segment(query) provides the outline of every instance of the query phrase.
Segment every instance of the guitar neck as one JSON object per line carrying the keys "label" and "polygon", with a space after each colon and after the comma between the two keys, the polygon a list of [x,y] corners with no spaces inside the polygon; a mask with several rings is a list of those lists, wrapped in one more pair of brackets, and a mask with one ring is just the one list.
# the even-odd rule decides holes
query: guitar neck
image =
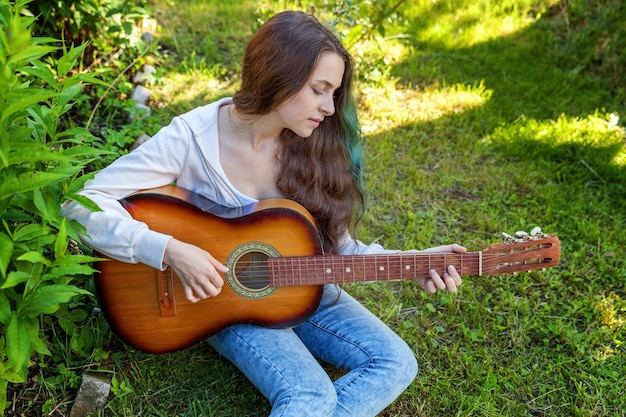
{"label": "guitar neck", "polygon": [[418,253],[402,253],[378,255],[356,255],[346,256],[334,255],[303,257],[268,258],[269,284],[276,287],[361,282],[386,281],[425,278],[429,277],[429,271],[433,269],[441,272],[449,265],[454,265],[460,275],[483,275],[482,252],[453,253],[420,252]]}

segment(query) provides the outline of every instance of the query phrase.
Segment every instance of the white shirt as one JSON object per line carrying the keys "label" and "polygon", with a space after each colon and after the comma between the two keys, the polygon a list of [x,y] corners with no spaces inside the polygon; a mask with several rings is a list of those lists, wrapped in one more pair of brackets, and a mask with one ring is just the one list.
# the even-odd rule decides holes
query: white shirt
{"label": "white shirt", "polygon": [[[220,163],[217,119],[219,107],[233,102],[229,97],[198,108],[174,118],[171,123],[135,150],[123,156],[95,175],[94,179],[87,181],[84,188],[80,193],[95,202],[103,211],[92,212],[73,200],[62,205],[62,214],[81,223],[86,229],[87,235],[80,237],[85,243],[111,258],[130,263],[142,263],[158,269],[164,269],[163,258],[166,246],[171,236],[149,229],[145,223],[134,220],[120,204],[120,200],[138,191],[175,183],[223,206],[230,207],[241,207],[258,201],[241,193],[229,182]],[[398,252],[385,250],[378,244],[367,245],[355,240],[346,232],[340,243],[340,254],[365,254]]]}

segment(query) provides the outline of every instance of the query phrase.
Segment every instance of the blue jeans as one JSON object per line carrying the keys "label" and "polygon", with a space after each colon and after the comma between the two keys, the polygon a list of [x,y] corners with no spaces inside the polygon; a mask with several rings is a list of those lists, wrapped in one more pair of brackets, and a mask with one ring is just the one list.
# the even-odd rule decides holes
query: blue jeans
{"label": "blue jeans", "polygon": [[[272,404],[271,417],[300,417],[331,416],[360,417],[375,416],[400,395],[417,375],[417,364],[414,354],[405,342],[368,310],[350,296],[333,285],[326,285],[320,307],[308,321],[292,329],[270,329],[249,325],[233,325],[215,335],[208,340],[211,346],[237,366]],[[335,381],[331,380],[317,360],[318,359],[348,372]]]}

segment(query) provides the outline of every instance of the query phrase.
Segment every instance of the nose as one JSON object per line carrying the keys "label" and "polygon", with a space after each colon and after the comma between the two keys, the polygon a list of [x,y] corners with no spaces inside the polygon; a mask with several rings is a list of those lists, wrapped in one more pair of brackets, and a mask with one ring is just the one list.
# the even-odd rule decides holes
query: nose
{"label": "nose", "polygon": [[331,116],[335,111],[334,97],[331,95],[325,95],[323,100],[319,108],[320,112],[326,116]]}

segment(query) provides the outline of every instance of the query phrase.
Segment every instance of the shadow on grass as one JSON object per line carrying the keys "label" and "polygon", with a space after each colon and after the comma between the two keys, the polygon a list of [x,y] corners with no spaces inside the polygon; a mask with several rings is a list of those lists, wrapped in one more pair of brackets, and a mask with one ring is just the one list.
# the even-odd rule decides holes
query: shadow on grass
{"label": "shadow on grass", "polygon": [[[585,36],[572,36],[565,40],[556,38],[564,30],[557,5],[533,24],[520,31],[468,47],[452,48],[439,44],[419,42],[417,34],[425,29],[424,22],[437,22],[439,14],[447,14],[445,2],[435,2],[429,12],[415,21],[409,39],[414,53],[393,68],[392,73],[406,85],[424,87],[431,85],[482,85],[492,92],[491,97],[481,106],[435,120],[404,128],[426,132],[434,132],[446,129],[451,146],[466,142],[468,137],[480,143],[475,144],[504,164],[518,163],[522,166],[544,173],[545,178],[569,187],[574,183],[602,187],[615,210],[623,210],[626,193],[626,166],[615,157],[624,151],[624,129],[615,125],[615,131],[600,133],[600,139],[594,138],[593,128],[581,129],[571,141],[559,136],[571,129],[558,129],[559,120],[580,122],[599,113],[615,113],[626,119],[626,100],[622,84],[626,71],[615,60],[615,50],[623,38],[609,31],[626,28],[626,6],[621,2],[608,2],[596,16],[595,27],[569,27],[572,32],[590,32]],[[471,21],[456,21],[457,28],[460,32],[475,23]],[[594,57],[580,56],[583,49]],[[435,74],[423,79],[416,75],[421,74]]]}

